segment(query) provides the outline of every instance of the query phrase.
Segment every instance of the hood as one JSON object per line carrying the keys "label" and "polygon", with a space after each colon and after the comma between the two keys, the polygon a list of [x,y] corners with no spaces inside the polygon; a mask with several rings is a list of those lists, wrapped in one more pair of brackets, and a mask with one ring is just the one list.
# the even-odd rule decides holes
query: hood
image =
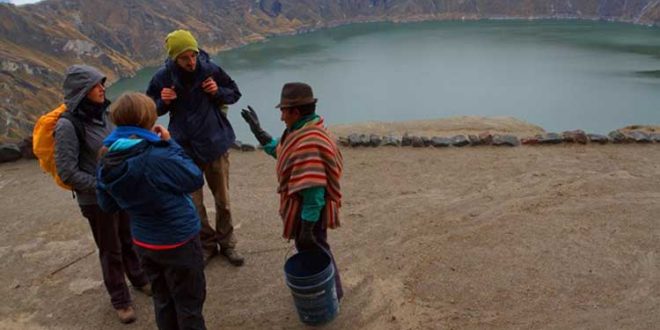
{"label": "hood", "polygon": [[76,112],[79,105],[93,87],[99,83],[105,82],[106,78],[100,71],[93,67],[85,65],[73,65],[67,69],[65,80],[63,84],[64,96],[64,102],[69,110],[69,111]]}
{"label": "hood", "polygon": [[105,189],[111,190],[115,186],[128,186],[136,184],[134,178],[138,177],[145,171],[146,161],[144,156],[145,152],[151,145],[148,141],[143,140],[139,143],[134,145],[127,149],[108,152],[101,160],[99,170],[99,180],[98,184]]}

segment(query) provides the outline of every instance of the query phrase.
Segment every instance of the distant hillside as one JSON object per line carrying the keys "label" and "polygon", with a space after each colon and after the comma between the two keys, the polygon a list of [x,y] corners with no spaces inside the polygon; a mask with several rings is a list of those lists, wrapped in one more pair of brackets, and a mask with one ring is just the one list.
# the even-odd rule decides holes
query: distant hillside
{"label": "distant hillside", "polygon": [[656,25],[660,20],[660,0],[630,0],[624,1],[602,0],[357,0],[192,0],[185,1],[164,0],[47,0],[37,4],[18,7],[10,4],[0,4],[0,139],[17,138],[29,135],[36,117],[55,106],[61,99],[60,86],[65,68],[71,64],[84,62],[99,67],[113,80],[130,76],[144,66],[158,64],[164,59],[163,40],[167,32],[177,28],[185,28],[193,31],[206,49],[215,52],[260,40],[272,35],[296,33],[355,22],[378,21],[404,21],[493,18],[577,18],[613,20],[638,24]]}

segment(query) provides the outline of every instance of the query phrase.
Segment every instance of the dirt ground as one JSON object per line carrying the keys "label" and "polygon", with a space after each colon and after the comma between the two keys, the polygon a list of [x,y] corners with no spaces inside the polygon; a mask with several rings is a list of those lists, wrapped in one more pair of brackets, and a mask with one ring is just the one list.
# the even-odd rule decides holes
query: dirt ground
{"label": "dirt ground", "polygon": [[[660,322],[660,144],[646,145],[579,145],[421,149],[384,147],[378,148],[344,149],[345,167],[342,227],[329,233],[340,270],[346,293],[338,317],[324,329],[508,329],[512,328],[595,329],[654,329]],[[0,267],[0,329],[155,329],[151,300],[134,292],[138,321],[130,325],[119,324],[102,285],[97,253],[88,227],[70,194],[56,187],[33,160],[0,165]],[[285,285],[282,267],[291,244],[282,239],[275,189],[274,161],[260,151],[231,154],[231,199],[240,249],[248,259],[245,267],[237,268],[218,258],[206,268],[207,296],[204,313],[209,329],[305,329],[297,318],[290,293]]]}

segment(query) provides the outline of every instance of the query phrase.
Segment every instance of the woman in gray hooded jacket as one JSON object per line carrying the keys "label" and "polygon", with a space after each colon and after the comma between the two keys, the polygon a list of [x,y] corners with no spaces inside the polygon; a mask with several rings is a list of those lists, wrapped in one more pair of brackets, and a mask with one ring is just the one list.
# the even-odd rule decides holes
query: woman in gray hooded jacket
{"label": "woman in gray hooded jacket", "polygon": [[123,274],[125,273],[134,287],[141,292],[151,294],[148,279],[140,266],[138,257],[133,249],[128,217],[124,212],[106,213],[101,210],[96,199],[96,179],[97,155],[103,144],[103,139],[113,131],[114,126],[108,118],[107,110],[110,103],[105,97],[105,76],[96,69],[85,65],[73,65],[67,69],[64,85],[64,101],[70,116],[63,116],[58,120],[55,130],[55,161],[58,174],[64,183],[72,187],[83,215],[89,222],[99,253],[104,283],[111,298],[111,302],[122,323],[131,323],[137,318],[132,307],[131,296]]}

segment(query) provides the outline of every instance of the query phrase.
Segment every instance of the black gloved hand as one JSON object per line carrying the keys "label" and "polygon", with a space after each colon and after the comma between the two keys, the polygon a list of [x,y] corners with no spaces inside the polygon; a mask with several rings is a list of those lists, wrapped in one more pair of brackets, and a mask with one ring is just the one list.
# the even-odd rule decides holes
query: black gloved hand
{"label": "black gloved hand", "polygon": [[249,125],[252,132],[260,144],[263,146],[273,141],[271,135],[266,132],[261,128],[258,117],[256,113],[252,107],[248,105],[248,109],[242,109],[241,114],[244,119]]}
{"label": "black gloved hand", "polygon": [[301,219],[300,221],[302,222],[301,228],[298,234],[297,247],[300,251],[319,249],[319,246],[313,234],[313,230],[315,223],[307,221]]}

